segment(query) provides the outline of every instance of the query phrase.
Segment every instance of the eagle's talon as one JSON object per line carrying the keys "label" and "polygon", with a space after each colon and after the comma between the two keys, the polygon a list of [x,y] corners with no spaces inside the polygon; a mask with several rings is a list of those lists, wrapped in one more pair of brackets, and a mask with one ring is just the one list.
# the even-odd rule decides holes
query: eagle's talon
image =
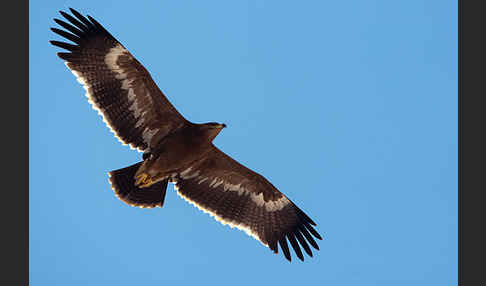
{"label": "eagle's talon", "polygon": [[135,177],[135,185],[142,188],[147,187],[153,184],[153,182],[151,176],[145,173],[142,173],[136,176]]}

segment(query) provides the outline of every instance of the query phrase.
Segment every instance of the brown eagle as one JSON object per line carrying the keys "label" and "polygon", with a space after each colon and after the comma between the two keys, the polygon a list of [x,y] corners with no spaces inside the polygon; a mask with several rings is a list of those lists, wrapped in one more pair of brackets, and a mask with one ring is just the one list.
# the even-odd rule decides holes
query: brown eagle
{"label": "brown eagle", "polygon": [[85,17],[75,10],[70,8],[73,16],[60,10],[60,14],[71,24],[59,19],[53,20],[66,30],[51,28],[52,31],[74,43],[50,41],[51,44],[68,50],[57,54],[83,85],[90,103],[99,112],[110,129],[122,143],[143,152],[142,161],[128,167],[109,172],[111,186],[118,198],[130,205],[144,208],[163,207],[168,182],[172,182],[180,196],[224,224],[241,229],[278,254],[278,243],[286,258],[291,261],[287,239],[299,258],[305,260],[300,247],[312,258],[310,245],[318,250],[318,246],[314,238],[323,239],[314,228],[315,224],[306,214],[262,176],[240,164],[213,145],[212,141],[226,125],[217,123],[195,124],[185,119],[168,100],[152,79],[149,73],[120,42],[115,39],[106,29],[90,16]]}

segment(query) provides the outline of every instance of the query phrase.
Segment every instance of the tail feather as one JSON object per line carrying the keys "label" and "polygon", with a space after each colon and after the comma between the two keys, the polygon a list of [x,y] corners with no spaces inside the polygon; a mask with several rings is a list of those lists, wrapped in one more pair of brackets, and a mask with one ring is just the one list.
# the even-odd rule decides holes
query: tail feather
{"label": "tail feather", "polygon": [[140,162],[130,166],[109,172],[110,179],[109,180],[114,191],[117,197],[124,202],[132,206],[137,206],[144,208],[163,207],[168,181],[166,180],[158,182],[148,187],[142,188],[135,186],[135,181],[134,176],[140,166],[141,166],[142,162]]}

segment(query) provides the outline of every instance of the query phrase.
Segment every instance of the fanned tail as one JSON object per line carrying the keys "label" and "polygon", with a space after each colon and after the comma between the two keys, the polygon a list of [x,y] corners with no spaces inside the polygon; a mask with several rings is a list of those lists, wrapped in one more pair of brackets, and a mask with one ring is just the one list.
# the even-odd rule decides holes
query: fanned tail
{"label": "fanned tail", "polygon": [[142,162],[140,162],[133,165],[120,169],[109,172],[111,186],[118,198],[129,205],[144,208],[162,207],[164,202],[168,181],[166,180],[158,182],[148,187],[142,188],[135,186],[135,181],[134,177]]}

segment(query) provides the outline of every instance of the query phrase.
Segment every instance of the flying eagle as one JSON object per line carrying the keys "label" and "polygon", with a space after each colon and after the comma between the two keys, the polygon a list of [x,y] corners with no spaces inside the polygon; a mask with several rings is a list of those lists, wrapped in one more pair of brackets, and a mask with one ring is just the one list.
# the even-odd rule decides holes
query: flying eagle
{"label": "flying eagle", "polygon": [[187,201],[222,223],[243,230],[276,253],[279,245],[286,258],[291,262],[288,239],[298,258],[305,260],[300,247],[312,258],[310,245],[318,250],[318,246],[314,238],[323,239],[314,228],[315,223],[287,197],[262,176],[239,163],[213,145],[212,141],[226,125],[218,123],[195,124],[185,119],[168,100],[139,61],[101,25],[90,16],[85,17],[70,7],[73,16],[60,10],[61,15],[71,24],[59,19],[53,20],[65,29],[50,28],[56,33],[72,42],[49,41],[53,45],[68,50],[57,54],[83,85],[90,103],[102,116],[108,127],[122,143],[143,152],[142,161],[128,167],[109,172],[111,186],[118,198],[129,205],[145,208],[163,207],[168,181],[173,183],[178,194]]}

